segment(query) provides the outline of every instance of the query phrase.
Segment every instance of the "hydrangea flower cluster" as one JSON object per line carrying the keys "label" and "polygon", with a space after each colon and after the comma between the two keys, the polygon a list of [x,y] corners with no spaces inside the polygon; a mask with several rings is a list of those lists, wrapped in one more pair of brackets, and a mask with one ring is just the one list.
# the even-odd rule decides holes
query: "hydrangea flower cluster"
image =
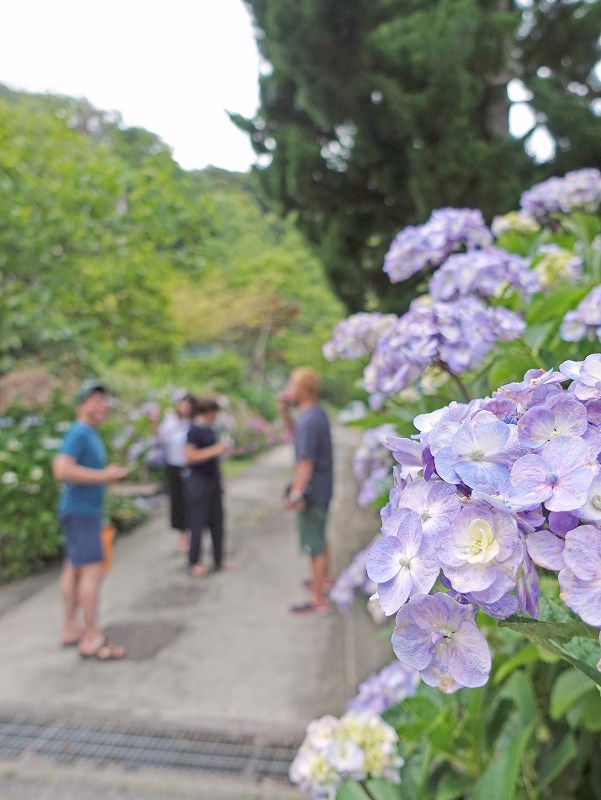
{"label": "hydrangea flower cluster", "polygon": [[360,590],[363,594],[370,596],[375,592],[376,586],[367,576],[366,569],[366,562],[371,543],[368,546],[356,553],[347,568],[340,572],[329,594],[329,598],[337,607],[341,613],[346,613],[353,604],[355,591]]}
{"label": "hydrangea flower cluster", "polygon": [[[557,572],[561,598],[586,624],[601,627],[601,353],[579,362],[565,361],[558,371],[529,370],[522,381],[503,386],[490,397],[451,405],[415,418],[416,440],[391,436],[386,442],[401,467],[382,515],[382,537],[371,546],[366,564],[367,574],[377,585],[377,595],[384,614],[397,616],[392,644],[399,661],[420,671],[423,681],[448,693],[485,684],[490,670],[490,651],[474,620],[477,607],[493,618],[504,619],[517,611],[538,617],[538,567]],[[438,579],[449,591],[430,594]]]}
{"label": "hydrangea flower cluster", "polygon": [[450,256],[431,278],[429,285],[429,293],[435,301],[448,301],[468,295],[476,295],[483,298],[500,297],[510,288],[516,289],[523,298],[527,299],[540,289],[537,275],[530,269],[528,260],[497,247],[490,248]]}
{"label": "hydrangea flower cluster", "polygon": [[584,339],[594,340],[595,335],[601,342],[601,285],[597,285],[589,292],[578,305],[576,309],[566,312],[560,328],[560,337],[566,341],[578,341]]}
{"label": "hydrangea flower cluster", "polygon": [[394,432],[394,424],[385,424],[374,428],[365,430],[362,435],[360,444],[353,456],[352,469],[354,478],[359,482],[359,489],[357,502],[360,507],[367,507],[381,495],[389,491],[391,487],[391,469],[393,462],[390,452],[383,444],[384,440]]}
{"label": "hydrangea flower cluster", "polygon": [[378,339],[390,326],[398,318],[393,314],[388,314],[361,312],[350,316],[336,325],[333,332],[332,339],[323,345],[322,351],[325,358],[330,362],[338,358],[351,360],[360,359],[371,355]]}
{"label": "hydrangea flower cluster", "polygon": [[405,665],[396,659],[380,671],[371,675],[360,685],[357,696],[347,703],[349,710],[358,712],[367,711],[372,713],[381,714],[390,707],[415,694],[420,682],[420,677],[418,671]]}
{"label": "hydrangea flower cluster", "polygon": [[432,364],[443,364],[454,373],[460,373],[481,362],[498,341],[510,341],[520,337],[525,329],[524,321],[515,313],[507,309],[487,306],[480,300],[472,296],[462,297],[452,302],[435,302],[428,295],[413,301],[407,313],[398,319],[378,341],[371,360],[364,372],[365,389],[372,395],[371,402],[376,406],[383,398],[397,393],[406,388],[421,375],[426,367]]}
{"label": "hydrangea flower cluster", "polygon": [[345,780],[361,780],[380,777],[394,783],[400,783],[399,770],[404,763],[398,752],[398,737],[394,729],[374,713],[350,711],[339,719],[328,715],[309,723],[304,741],[296,755],[289,772],[290,780],[299,786],[302,792],[315,800],[334,800],[337,790]]}
{"label": "hydrangea flower cluster", "polygon": [[428,266],[438,267],[451,253],[465,249],[470,250],[488,246],[492,243],[492,234],[485,224],[482,213],[478,210],[472,209],[441,208],[434,211],[427,222],[419,226],[407,226],[393,240],[385,257],[383,268],[393,283],[403,281]]}
{"label": "hydrangea flower cluster", "polygon": [[522,194],[520,205],[522,209],[536,219],[540,219],[548,215],[559,212],[567,213],[578,211],[593,213],[598,209],[601,202],[601,171],[593,168],[589,168],[569,172],[562,178],[554,177],[537,184]]}
{"label": "hydrangea flower cluster", "polygon": [[580,257],[556,244],[549,244],[538,247],[537,256],[541,256],[535,265],[534,270],[542,290],[549,290],[561,287],[567,283],[575,283],[581,279],[583,271],[583,263]]}
{"label": "hydrangea flower cluster", "polygon": [[527,235],[536,233],[540,230],[540,226],[536,219],[523,211],[513,211],[503,215],[494,217],[491,226],[492,233],[496,239],[504,235]]}

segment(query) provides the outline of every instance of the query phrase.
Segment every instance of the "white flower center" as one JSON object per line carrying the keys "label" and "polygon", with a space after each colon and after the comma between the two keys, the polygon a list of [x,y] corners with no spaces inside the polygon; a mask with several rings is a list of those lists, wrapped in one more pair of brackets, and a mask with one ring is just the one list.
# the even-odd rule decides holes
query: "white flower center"
{"label": "white flower center", "polygon": [[399,563],[402,567],[409,568],[411,564],[411,560],[408,556],[404,555],[399,558]]}
{"label": "white flower center", "polygon": [[592,498],[591,502],[594,508],[601,510],[601,497],[600,495],[596,495]]}
{"label": "white flower center", "polygon": [[471,456],[472,460],[477,461],[483,461],[485,457],[485,452],[481,449],[476,450],[472,451]]}
{"label": "white flower center", "polygon": [[479,518],[472,521],[469,526],[469,530],[471,541],[468,551],[467,559],[468,563],[486,563],[492,560],[499,552],[499,546],[494,536],[491,526],[484,520]]}

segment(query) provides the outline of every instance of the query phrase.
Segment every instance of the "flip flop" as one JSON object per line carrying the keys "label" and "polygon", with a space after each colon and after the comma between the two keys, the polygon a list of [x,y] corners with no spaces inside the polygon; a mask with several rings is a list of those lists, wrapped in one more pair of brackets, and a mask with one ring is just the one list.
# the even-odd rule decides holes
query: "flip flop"
{"label": "flip flop", "polygon": [[121,645],[114,644],[110,643],[105,639],[96,650],[91,653],[84,653],[80,651],[80,657],[85,660],[90,659],[102,662],[120,660],[126,657],[126,653],[125,648]]}
{"label": "flip flop", "polygon": [[310,603],[303,603],[294,605],[290,608],[290,612],[297,615],[305,615],[315,613],[321,614],[329,612],[332,606],[328,603]]}

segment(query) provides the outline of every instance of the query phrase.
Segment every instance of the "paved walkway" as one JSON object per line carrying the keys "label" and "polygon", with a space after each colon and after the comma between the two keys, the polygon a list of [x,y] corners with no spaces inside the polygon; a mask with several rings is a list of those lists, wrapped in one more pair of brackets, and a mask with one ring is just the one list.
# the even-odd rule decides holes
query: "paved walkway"
{"label": "paved walkway", "polygon": [[[290,615],[289,605],[306,597],[301,581],[308,575],[307,559],[298,554],[293,515],[281,509],[281,495],[291,469],[291,448],[278,447],[260,457],[246,472],[234,479],[226,489],[230,556],[236,569],[197,580],[188,576],[182,556],[175,552],[175,536],[167,530],[165,509],[159,509],[147,523],[116,542],[114,566],[104,585],[101,624],[128,646],[131,658],[119,663],[82,662],[75,651],[58,647],[61,612],[56,583],[42,584],[32,596],[10,603],[20,587],[10,587],[0,591],[0,711],[33,711],[58,718],[70,716],[220,731],[269,733],[270,738],[301,737],[309,720],[326,713],[341,714],[361,679],[390,660],[390,644],[375,639],[373,626],[360,604],[344,618],[338,612],[299,618]],[[354,501],[355,486],[350,477],[350,459],[358,438],[351,430],[336,431],[337,489],[329,526],[335,571],[347,564],[351,553],[371,538],[377,523],[373,512],[359,512]]]}

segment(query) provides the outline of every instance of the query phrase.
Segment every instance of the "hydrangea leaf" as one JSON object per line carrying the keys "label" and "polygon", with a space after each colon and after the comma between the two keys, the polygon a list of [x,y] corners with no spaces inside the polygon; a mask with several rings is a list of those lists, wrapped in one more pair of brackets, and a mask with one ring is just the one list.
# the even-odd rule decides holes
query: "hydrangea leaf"
{"label": "hydrangea leaf", "polygon": [[558,676],[553,685],[550,698],[550,714],[553,720],[557,720],[564,716],[568,709],[585,694],[590,693],[594,687],[594,683],[585,675],[581,672],[574,669],[569,669],[564,671]]}
{"label": "hydrangea leaf", "polygon": [[537,773],[537,787],[539,791],[550,784],[574,760],[578,754],[578,750],[576,742],[571,732],[568,732],[557,748],[550,753],[541,764]]}
{"label": "hydrangea leaf", "polygon": [[495,757],[477,782],[473,792],[470,796],[471,800],[514,800],[516,793],[516,783],[523,757],[533,731],[537,723],[535,719],[516,735],[509,746],[501,752],[497,752]]}

